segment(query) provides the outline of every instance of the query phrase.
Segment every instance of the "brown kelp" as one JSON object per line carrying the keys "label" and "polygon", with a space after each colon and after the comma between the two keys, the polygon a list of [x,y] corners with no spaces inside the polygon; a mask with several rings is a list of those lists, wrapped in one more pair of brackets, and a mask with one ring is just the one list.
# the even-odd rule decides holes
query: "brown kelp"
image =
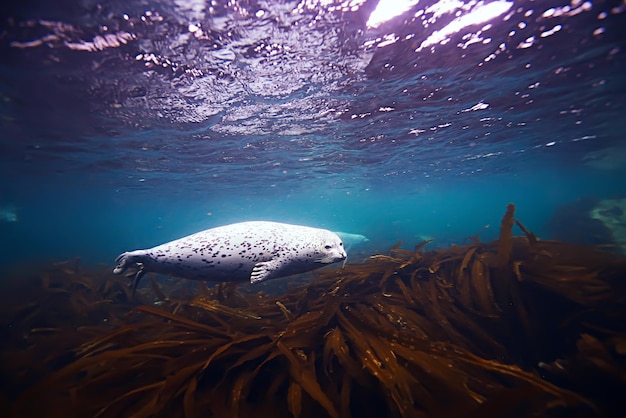
{"label": "brown kelp", "polygon": [[[11,416],[118,417],[244,417],[248,416],[359,417],[569,416],[617,416],[625,406],[621,394],[626,388],[626,348],[624,275],[626,260],[615,255],[583,246],[538,239],[514,218],[514,207],[510,204],[503,219],[499,240],[482,244],[476,236],[467,244],[436,251],[425,251],[426,241],[409,250],[397,248],[340,269],[321,271],[314,282],[289,288],[282,296],[245,292],[229,284],[207,288],[202,282],[194,293],[155,283],[139,290],[139,302],[130,302],[128,287],[107,273],[97,279],[86,273],[67,274],[58,269],[42,274],[44,284],[29,294],[30,302],[5,310],[6,323],[12,324],[14,332],[5,336],[13,340],[3,355],[5,412]],[[512,236],[515,224],[524,235]]]}

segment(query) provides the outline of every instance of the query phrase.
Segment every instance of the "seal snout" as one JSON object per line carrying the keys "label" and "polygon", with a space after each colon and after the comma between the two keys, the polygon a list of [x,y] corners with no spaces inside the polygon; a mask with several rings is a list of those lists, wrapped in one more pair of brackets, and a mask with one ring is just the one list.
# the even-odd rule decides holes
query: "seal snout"
{"label": "seal snout", "polygon": [[336,262],[343,261],[347,259],[347,254],[344,248],[343,247],[339,247],[328,257],[333,259],[332,263]]}
{"label": "seal snout", "polygon": [[345,267],[345,265],[347,261],[347,254],[344,248],[340,248],[339,251],[339,255],[335,260],[334,262],[342,262],[342,267]]}

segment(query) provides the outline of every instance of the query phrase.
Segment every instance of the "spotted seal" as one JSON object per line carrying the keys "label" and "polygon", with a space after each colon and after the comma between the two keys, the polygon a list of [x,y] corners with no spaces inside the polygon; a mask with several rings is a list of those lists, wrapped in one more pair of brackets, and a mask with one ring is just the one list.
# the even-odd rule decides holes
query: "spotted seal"
{"label": "spotted seal", "polygon": [[125,252],[118,256],[113,273],[122,274],[129,268],[137,269],[133,285],[133,293],[141,277],[148,272],[152,272],[189,279],[213,281],[243,281],[248,280],[253,283],[310,271],[348,258],[341,239],[333,232],[323,229],[266,221],[251,221],[222,226],[202,231],[152,248]]}
{"label": "spotted seal", "polygon": [[350,249],[353,245],[357,246],[369,241],[367,237],[361,234],[347,233],[349,232],[332,231],[338,235],[344,244],[346,251]]}

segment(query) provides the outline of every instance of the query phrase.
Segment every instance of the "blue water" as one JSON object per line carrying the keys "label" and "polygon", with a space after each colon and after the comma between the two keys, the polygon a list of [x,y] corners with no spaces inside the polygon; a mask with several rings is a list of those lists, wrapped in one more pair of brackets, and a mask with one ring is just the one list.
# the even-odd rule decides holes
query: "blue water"
{"label": "blue water", "polygon": [[[625,5],[618,1],[421,1],[377,26],[370,21],[379,1],[213,1],[144,1],[140,2],[29,2],[3,7],[0,25],[0,228],[0,261],[6,268],[79,256],[84,263],[112,267],[116,255],[129,249],[145,248],[214,226],[254,219],[295,223],[366,235],[370,240],[354,249],[349,261],[385,250],[401,239],[405,248],[433,236],[432,249],[460,243],[489,224],[480,239],[495,239],[507,203],[516,203],[518,219],[542,238],[557,237],[549,222],[564,207],[585,198],[602,199],[626,198],[626,144],[624,140],[626,97]],[[388,10],[406,2],[395,1],[382,8]],[[470,14],[480,22],[468,24]]]}

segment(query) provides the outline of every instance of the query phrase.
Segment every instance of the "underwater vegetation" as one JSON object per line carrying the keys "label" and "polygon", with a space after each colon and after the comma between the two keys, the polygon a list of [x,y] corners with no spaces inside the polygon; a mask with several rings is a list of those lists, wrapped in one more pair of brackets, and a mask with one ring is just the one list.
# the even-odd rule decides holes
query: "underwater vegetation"
{"label": "underwater vegetation", "polygon": [[[320,271],[313,283],[294,286],[277,296],[238,289],[233,284],[191,288],[158,284],[154,278],[132,300],[127,282],[108,272],[81,271],[75,263],[50,266],[26,277],[2,279],[2,370],[0,415],[15,417],[298,417],[434,417],[621,416],[626,407],[626,304],[626,258],[586,246],[538,239],[514,218],[514,205],[509,205],[502,221],[499,240],[485,243],[472,236],[469,243],[435,251],[425,251],[426,241],[409,250],[396,248],[343,268]],[[513,236],[517,224],[523,235]]]}

